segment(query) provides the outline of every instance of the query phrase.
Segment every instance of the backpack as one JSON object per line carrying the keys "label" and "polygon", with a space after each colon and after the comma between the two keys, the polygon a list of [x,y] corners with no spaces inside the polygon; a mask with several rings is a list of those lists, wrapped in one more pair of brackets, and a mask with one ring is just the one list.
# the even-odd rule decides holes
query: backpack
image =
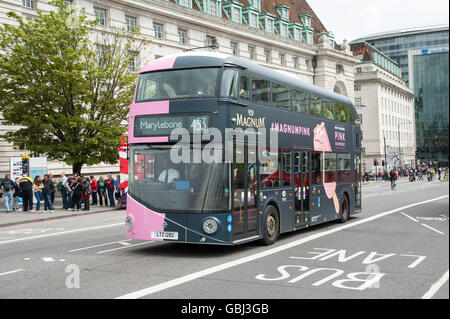
{"label": "backpack", "polygon": [[5,180],[4,183],[4,188],[5,192],[9,192],[13,189],[13,185],[12,185],[10,180]]}

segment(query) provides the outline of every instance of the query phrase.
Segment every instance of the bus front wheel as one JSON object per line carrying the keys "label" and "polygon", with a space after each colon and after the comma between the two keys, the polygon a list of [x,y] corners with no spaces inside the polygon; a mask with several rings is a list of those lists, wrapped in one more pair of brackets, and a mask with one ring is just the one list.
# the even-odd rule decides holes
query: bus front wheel
{"label": "bus front wheel", "polygon": [[276,242],[277,239],[279,234],[279,217],[277,209],[272,205],[268,205],[265,211],[264,216],[264,236],[262,240],[262,242],[266,245],[271,245]]}

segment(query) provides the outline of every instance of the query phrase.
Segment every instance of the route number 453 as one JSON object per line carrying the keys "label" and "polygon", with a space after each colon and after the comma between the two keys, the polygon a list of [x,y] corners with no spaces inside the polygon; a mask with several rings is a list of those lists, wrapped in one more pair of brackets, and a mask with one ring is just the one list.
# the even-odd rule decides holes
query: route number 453
{"label": "route number 453", "polygon": [[202,132],[206,130],[207,129],[206,118],[202,117],[194,119],[193,119],[190,127],[191,127],[193,132]]}

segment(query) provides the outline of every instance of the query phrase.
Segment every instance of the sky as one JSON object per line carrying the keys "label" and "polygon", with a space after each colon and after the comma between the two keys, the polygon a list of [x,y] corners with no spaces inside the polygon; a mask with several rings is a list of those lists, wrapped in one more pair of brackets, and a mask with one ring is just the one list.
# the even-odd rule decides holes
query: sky
{"label": "sky", "polygon": [[341,44],[345,38],[349,42],[363,36],[381,32],[409,28],[444,24],[448,24],[449,20],[449,0],[367,0],[363,1],[353,0],[306,0],[328,31],[332,31],[335,36],[336,43]]}

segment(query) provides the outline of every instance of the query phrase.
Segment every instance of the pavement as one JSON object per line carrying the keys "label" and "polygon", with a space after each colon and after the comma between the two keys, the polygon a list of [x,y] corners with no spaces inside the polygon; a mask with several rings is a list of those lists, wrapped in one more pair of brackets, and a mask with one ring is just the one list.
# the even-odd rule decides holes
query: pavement
{"label": "pavement", "polygon": [[409,182],[404,179],[397,182],[397,189],[392,191],[388,182],[371,182],[363,186],[362,197],[363,211],[342,224],[332,222],[281,235],[273,246],[263,246],[256,242],[235,246],[202,245],[162,242],[129,240],[125,236],[125,209],[6,227],[0,226],[0,298],[74,298],[112,298],[177,299],[197,305],[202,302],[194,299],[266,299],[429,299],[449,299],[449,182]]}

